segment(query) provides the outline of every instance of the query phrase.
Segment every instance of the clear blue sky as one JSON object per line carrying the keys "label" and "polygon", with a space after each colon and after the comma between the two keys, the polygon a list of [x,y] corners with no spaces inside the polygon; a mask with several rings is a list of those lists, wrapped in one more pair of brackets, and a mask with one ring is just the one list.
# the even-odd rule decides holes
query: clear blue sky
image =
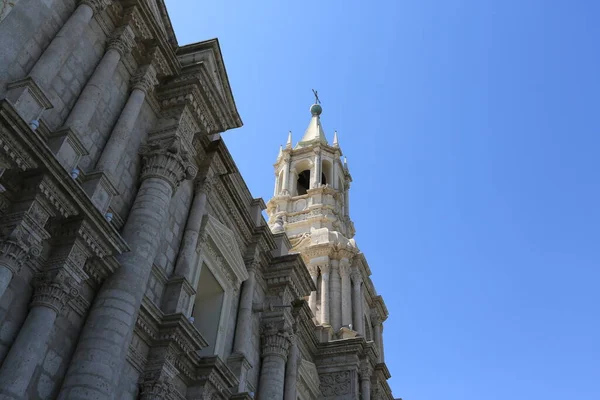
{"label": "clear blue sky", "polygon": [[298,141],[310,120],[311,88],[318,89],[323,107],[322,121],[330,142],[336,128],[354,180],[351,192],[351,213],[357,229],[357,242],[369,261],[375,283],[391,314],[383,330],[393,393],[407,400],[600,400],[600,234],[600,137],[599,126],[600,104],[600,1],[507,0],[285,1],[216,1],[168,0],[167,4],[180,45],[218,37],[244,127],[223,135],[253,195],[268,200],[273,193],[273,162],[290,129]]}

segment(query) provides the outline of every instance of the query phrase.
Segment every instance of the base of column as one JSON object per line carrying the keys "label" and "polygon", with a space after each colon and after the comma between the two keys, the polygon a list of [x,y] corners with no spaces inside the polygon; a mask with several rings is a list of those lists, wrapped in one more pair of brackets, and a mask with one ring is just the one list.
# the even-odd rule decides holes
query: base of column
{"label": "base of column", "polygon": [[114,196],[119,194],[116,188],[107,175],[100,171],[96,171],[88,174],[82,174],[82,187],[98,210],[104,215],[108,209]]}
{"label": "base of column", "polygon": [[232,393],[243,394],[248,393],[254,391],[249,386],[247,382],[247,378],[248,372],[252,368],[252,364],[248,360],[244,354],[238,353],[233,353],[227,360],[227,364],[228,366],[239,381],[238,386],[234,388],[231,388]]}
{"label": "base of column", "polygon": [[54,107],[44,92],[35,82],[31,77],[29,77],[11,83],[7,86],[8,90],[5,96],[6,100],[11,103],[19,115],[29,124],[33,121],[38,121],[42,114],[46,110]]}
{"label": "base of column", "polygon": [[336,334],[336,336],[340,339],[347,339],[354,338],[358,336],[357,332],[346,327],[343,327],[339,329],[339,330]]}
{"label": "base of column", "polygon": [[69,128],[65,128],[55,132],[49,136],[48,145],[61,165],[70,173],[76,168],[81,158],[88,153],[74,131]]}
{"label": "base of column", "polygon": [[176,313],[181,313],[185,315],[190,315],[192,306],[191,301],[192,296],[197,292],[195,290],[191,285],[184,277],[178,276],[173,276],[166,282],[161,309],[167,314]]}

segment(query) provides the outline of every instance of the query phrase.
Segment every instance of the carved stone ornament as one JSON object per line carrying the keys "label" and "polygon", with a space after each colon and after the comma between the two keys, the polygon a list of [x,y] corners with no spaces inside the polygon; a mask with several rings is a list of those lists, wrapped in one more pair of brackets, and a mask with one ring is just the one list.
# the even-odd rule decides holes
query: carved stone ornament
{"label": "carved stone ornament", "polygon": [[318,275],[319,268],[318,266],[313,264],[309,264],[308,266],[307,264],[307,268],[311,277],[317,277]]}
{"label": "carved stone ornament", "polygon": [[133,76],[132,81],[132,85],[133,89],[141,90],[145,93],[149,93],[153,91],[155,86],[158,84],[158,80],[156,76],[157,72],[155,68],[152,64],[148,64],[139,68],[135,75]]}
{"label": "carved stone ornament", "polygon": [[196,193],[203,193],[208,197],[210,194],[215,184],[216,181],[216,177],[206,178],[201,180],[200,179],[196,181],[195,185],[195,189]]}
{"label": "carved stone ornament", "polygon": [[101,12],[112,3],[112,0],[80,0],[78,4],[83,4],[88,6],[93,9],[94,14]]}
{"label": "carved stone ornament", "polygon": [[0,262],[8,268],[14,274],[18,273],[23,264],[30,259],[39,257],[42,248],[40,243],[21,225],[5,227],[3,234],[4,240],[0,244]]}
{"label": "carved stone ornament", "polygon": [[189,160],[187,153],[181,147],[180,139],[176,137],[175,138],[164,140],[156,140],[142,147],[140,153],[142,156],[143,164],[141,178],[143,180],[150,178],[157,178],[165,180],[171,186],[173,193],[184,179],[191,179],[197,174],[197,169]]}
{"label": "carved stone ornament", "polygon": [[365,362],[361,364],[360,368],[360,372],[361,380],[370,380],[370,378],[373,372],[373,368],[371,366],[368,362]]}
{"label": "carved stone ornament", "polygon": [[120,56],[123,57],[127,55],[131,50],[135,43],[134,40],[135,37],[133,31],[129,26],[125,25],[117,29],[113,34],[110,39],[108,43],[108,49],[113,49],[119,52]]}
{"label": "carved stone ornament", "polygon": [[332,397],[346,395],[351,395],[351,376],[350,371],[341,371],[325,374],[320,374],[320,388],[324,397]]}
{"label": "carved stone ornament", "polygon": [[77,281],[64,270],[56,274],[48,272],[39,274],[34,280],[34,292],[31,307],[42,306],[50,308],[59,313],[66,304],[70,300],[78,295]]}
{"label": "carved stone ornament", "polygon": [[142,380],[140,383],[140,400],[174,400],[178,398],[177,393],[172,383],[168,381],[166,377],[161,377],[157,379],[151,379],[147,378]]}
{"label": "carved stone ornament", "polygon": [[290,347],[290,335],[287,330],[279,328],[279,324],[275,323],[268,323],[263,326],[261,334],[262,340],[262,351],[261,355],[263,358],[269,356],[277,356],[287,360]]}

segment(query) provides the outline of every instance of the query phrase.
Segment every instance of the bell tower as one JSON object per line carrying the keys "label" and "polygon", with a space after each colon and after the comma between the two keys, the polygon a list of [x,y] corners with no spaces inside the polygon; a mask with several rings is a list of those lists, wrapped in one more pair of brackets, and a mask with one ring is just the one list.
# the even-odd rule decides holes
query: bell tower
{"label": "bell tower", "polygon": [[337,132],[334,133],[332,145],[328,143],[321,121],[322,108],[316,95],[316,101],[310,108],[311,117],[307,128],[299,142],[293,147],[291,131],[288,136],[285,148],[280,148],[274,167],[275,173],[275,184],[274,195],[267,205],[269,224],[274,233],[285,231],[293,247],[290,251],[300,253],[318,290],[310,295],[309,304],[318,324],[331,328],[331,334],[342,338],[357,332],[357,322],[362,325],[361,313],[353,316],[352,303],[358,304],[361,291],[352,295],[351,278],[353,262],[359,251],[354,240],[355,230],[349,214],[349,191],[352,180],[347,163],[339,144]]}

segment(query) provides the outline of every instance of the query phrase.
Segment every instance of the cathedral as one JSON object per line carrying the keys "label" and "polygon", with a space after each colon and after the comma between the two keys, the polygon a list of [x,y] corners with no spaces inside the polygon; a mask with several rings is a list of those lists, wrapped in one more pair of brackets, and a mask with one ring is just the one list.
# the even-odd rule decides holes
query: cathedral
{"label": "cathedral", "polygon": [[308,126],[297,144],[290,135],[276,157],[274,195],[267,203],[252,196],[220,134],[242,126],[217,39],[179,46],[163,0],[0,0],[0,400],[134,400],[239,400],[394,399],[387,381],[391,377],[385,363],[383,327],[389,311],[370,278],[371,268],[354,239],[355,229],[350,217],[351,175],[335,132],[330,144],[321,123],[322,107],[317,99],[306,114]]}

